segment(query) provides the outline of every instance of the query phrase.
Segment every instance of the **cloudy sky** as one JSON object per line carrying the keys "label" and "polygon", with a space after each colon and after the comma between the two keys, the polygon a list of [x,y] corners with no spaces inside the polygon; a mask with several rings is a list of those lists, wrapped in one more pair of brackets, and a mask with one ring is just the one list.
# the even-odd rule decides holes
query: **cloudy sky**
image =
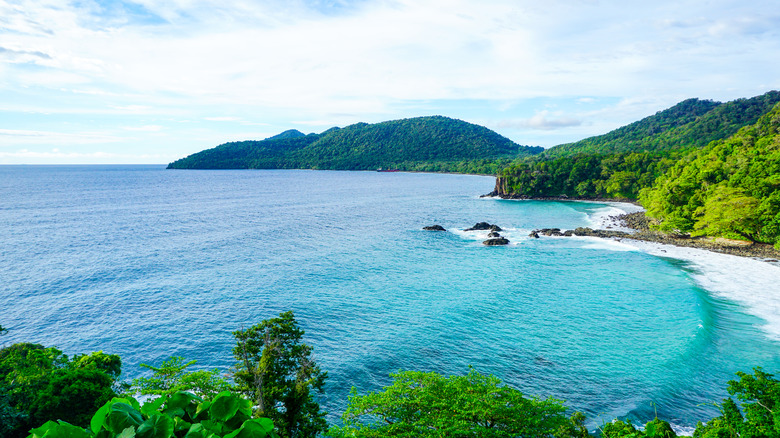
{"label": "cloudy sky", "polygon": [[648,1],[547,0],[152,0],[122,1],[0,0],[0,163],[164,163],[227,141],[264,138],[292,128],[308,133],[359,122],[373,122],[425,115],[444,115],[484,125],[521,144],[551,146],[606,132],[692,97],[722,101],[758,95],[780,87],[780,10],[776,0]]}

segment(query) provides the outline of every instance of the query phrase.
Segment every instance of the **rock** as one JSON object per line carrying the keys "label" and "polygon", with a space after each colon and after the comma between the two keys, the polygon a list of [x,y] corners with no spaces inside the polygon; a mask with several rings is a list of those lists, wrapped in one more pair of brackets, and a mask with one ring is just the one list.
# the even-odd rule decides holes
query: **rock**
{"label": "rock", "polygon": [[493,225],[486,222],[477,222],[473,227],[465,229],[464,231],[480,231],[484,230],[497,231],[502,231],[502,229],[496,225]]}
{"label": "rock", "polygon": [[730,239],[718,237],[714,239],[714,243],[722,246],[729,247],[745,247],[752,246],[754,242],[740,240]]}
{"label": "rock", "polygon": [[567,230],[561,234],[563,235],[561,236],[570,237],[573,235],[573,230]]}
{"label": "rock", "polygon": [[505,245],[509,244],[509,240],[503,237],[498,237],[500,238],[494,238],[483,241],[483,244],[488,246],[492,246]]}
{"label": "rock", "polygon": [[490,231],[488,234],[489,239],[490,238],[501,237],[501,236],[498,232],[494,231]]}
{"label": "rock", "polygon": [[423,230],[432,231],[446,231],[446,229],[441,226],[437,224],[436,225],[428,226],[423,227]]}
{"label": "rock", "polygon": [[537,231],[542,234],[546,236],[561,236],[561,230],[558,228],[543,228],[545,229],[537,230]]}
{"label": "rock", "polygon": [[540,237],[536,231],[532,231],[529,235],[529,237],[532,237],[537,239],[540,238]]}

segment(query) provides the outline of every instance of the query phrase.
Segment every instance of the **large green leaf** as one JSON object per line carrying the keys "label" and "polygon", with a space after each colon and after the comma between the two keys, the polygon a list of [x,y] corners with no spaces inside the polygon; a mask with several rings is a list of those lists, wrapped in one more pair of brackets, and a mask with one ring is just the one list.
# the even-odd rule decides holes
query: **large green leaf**
{"label": "large green leaf", "polygon": [[52,421],[48,421],[42,426],[32,430],[28,438],[78,438],[90,438],[91,436],[86,430],[63,421],[56,423]]}
{"label": "large green leaf", "polygon": [[127,398],[114,398],[103,405],[93,416],[91,420],[90,427],[93,433],[97,434],[105,424],[107,417],[110,412],[113,405],[117,403],[123,403],[129,406],[133,406],[131,400]]}
{"label": "large green leaf", "polygon": [[136,434],[138,438],[169,438],[173,435],[174,429],[174,420],[170,417],[166,415],[153,415],[139,426]]}
{"label": "large green leaf", "polygon": [[184,438],[206,438],[210,432],[204,428],[202,424],[198,423],[191,425]]}
{"label": "large green leaf", "polygon": [[197,404],[203,401],[203,399],[191,393],[183,391],[180,391],[170,396],[170,397],[165,404],[165,409],[162,411],[168,415],[184,417],[186,413],[194,417],[197,408]]}
{"label": "large green leaf", "polygon": [[48,431],[53,429],[59,424],[54,421],[49,420],[41,426],[37,428],[31,430],[28,438],[40,438],[44,436]]}
{"label": "large green leaf", "polygon": [[234,416],[235,416],[240,407],[240,398],[234,395],[227,393],[222,393],[213,400],[209,410],[211,420],[226,422]]}
{"label": "large green leaf", "polygon": [[168,396],[162,396],[152,400],[144,403],[140,410],[144,415],[149,416],[158,411],[159,411],[163,404],[168,400]]}
{"label": "large green leaf", "polygon": [[116,435],[116,438],[135,438],[136,436],[136,432],[134,427],[130,426],[122,431],[123,432],[118,435]]}
{"label": "large green leaf", "polygon": [[117,435],[128,427],[132,426],[139,427],[144,421],[142,414],[138,411],[128,404],[122,402],[118,402],[111,405],[105,421],[105,428]]}
{"label": "large green leaf", "polygon": [[[262,419],[251,419],[244,422],[240,428],[224,437],[225,438],[263,438],[273,436],[269,433],[273,430],[273,424],[270,422],[270,431],[267,424],[271,421],[263,417]],[[268,421],[261,421],[266,420]]]}

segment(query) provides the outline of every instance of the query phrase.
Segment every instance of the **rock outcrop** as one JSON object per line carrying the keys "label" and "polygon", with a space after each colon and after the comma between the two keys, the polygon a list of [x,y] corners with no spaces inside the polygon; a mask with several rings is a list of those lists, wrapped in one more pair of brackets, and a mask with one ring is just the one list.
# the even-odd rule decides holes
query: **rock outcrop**
{"label": "rock outcrop", "polygon": [[440,225],[436,224],[435,225],[423,227],[423,230],[430,231],[446,231],[446,229]]}
{"label": "rock outcrop", "polygon": [[464,231],[482,231],[486,230],[495,231],[503,231],[499,226],[487,223],[488,222],[477,222],[473,227],[465,229]]}

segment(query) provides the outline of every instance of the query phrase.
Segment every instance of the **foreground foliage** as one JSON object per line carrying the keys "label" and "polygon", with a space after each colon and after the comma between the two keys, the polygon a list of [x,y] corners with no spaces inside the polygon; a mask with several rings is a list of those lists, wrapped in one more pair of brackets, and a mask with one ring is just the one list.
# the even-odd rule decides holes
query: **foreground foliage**
{"label": "foreground foliage", "polygon": [[257,408],[257,415],[271,418],[276,425],[279,433],[282,437],[313,437],[326,430],[327,424],[317,402],[314,399],[312,391],[322,391],[327,375],[311,358],[312,347],[302,343],[303,330],[299,327],[292,311],[280,313],[279,317],[266,320],[245,330],[240,330],[233,333],[237,342],[232,353],[237,361],[234,378],[238,386],[237,390],[249,397]]}
{"label": "foreground foliage", "polygon": [[436,373],[414,372],[410,371],[393,374],[394,383],[383,391],[360,396],[354,391],[349,398],[349,405],[343,416],[344,427],[332,427],[327,436],[334,437],[512,437],[579,437],[588,436],[587,430],[581,425],[585,417],[578,413],[570,419],[565,414],[566,408],[557,400],[551,399],[541,400],[526,398],[517,390],[500,384],[500,380],[495,377],[482,375],[472,369],[468,375],[444,377]]}
{"label": "foreground foliage", "polygon": [[163,361],[161,365],[156,367],[148,364],[140,364],[141,367],[151,370],[153,373],[151,377],[143,377],[132,380],[132,391],[144,395],[167,395],[182,391],[190,391],[201,396],[212,397],[219,393],[232,389],[232,385],[222,376],[217,369],[192,371],[187,371],[187,368],[195,364],[195,360],[185,362],[185,358],[176,356]]}
{"label": "foreground foliage", "polygon": [[251,402],[228,392],[220,393],[211,400],[206,400],[187,392],[177,392],[172,394],[159,397],[142,405],[132,397],[114,398],[101,407],[91,418],[88,428],[81,428],[64,421],[49,421],[37,428],[32,430],[28,438],[204,438],[276,438],[272,421],[266,418],[252,418]]}
{"label": "foreground foliage", "polygon": [[77,355],[70,359],[57,348],[46,348],[38,344],[20,343],[0,349],[0,431],[3,437],[13,438],[24,437],[31,428],[53,418],[60,419],[79,426],[86,426],[95,410],[116,395],[115,389],[121,368],[120,356],[97,352],[86,355]]}

